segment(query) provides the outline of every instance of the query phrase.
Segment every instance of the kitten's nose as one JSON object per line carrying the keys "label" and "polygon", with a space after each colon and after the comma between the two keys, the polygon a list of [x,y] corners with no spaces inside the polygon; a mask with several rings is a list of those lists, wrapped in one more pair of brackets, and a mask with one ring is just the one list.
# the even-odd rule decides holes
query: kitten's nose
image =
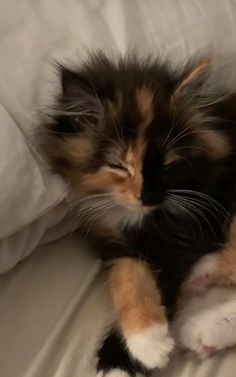
{"label": "kitten's nose", "polygon": [[139,172],[137,175],[137,172],[133,178],[132,183],[132,189],[134,197],[139,201],[141,200],[142,181],[142,176]]}
{"label": "kitten's nose", "polygon": [[141,200],[144,206],[153,206],[161,203],[163,199],[163,194],[162,194],[156,191],[154,187],[151,190],[150,188],[148,189],[144,187],[141,194]]}
{"label": "kitten's nose", "polygon": [[141,195],[140,191],[139,193],[135,193],[134,195],[135,197],[138,201],[142,201]]}

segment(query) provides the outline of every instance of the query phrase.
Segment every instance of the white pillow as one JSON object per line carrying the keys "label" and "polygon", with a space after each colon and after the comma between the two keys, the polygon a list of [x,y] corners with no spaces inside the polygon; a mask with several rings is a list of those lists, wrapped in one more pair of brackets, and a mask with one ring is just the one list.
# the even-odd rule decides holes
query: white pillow
{"label": "white pillow", "polygon": [[37,246],[47,243],[60,237],[72,231],[72,224],[66,215],[68,210],[66,202],[64,201],[50,211],[13,234],[0,240],[0,274],[10,270],[20,261],[34,251]]}
{"label": "white pillow", "polygon": [[4,107],[0,103],[0,225],[0,239],[4,238],[23,228],[23,227],[47,213],[65,198],[66,194],[65,185],[60,177],[47,173],[36,153],[32,151],[30,145]]}

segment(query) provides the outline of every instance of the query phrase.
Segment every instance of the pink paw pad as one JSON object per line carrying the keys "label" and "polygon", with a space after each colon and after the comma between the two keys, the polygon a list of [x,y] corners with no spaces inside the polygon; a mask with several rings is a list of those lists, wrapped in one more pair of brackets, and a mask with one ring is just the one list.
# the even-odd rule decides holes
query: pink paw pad
{"label": "pink paw pad", "polygon": [[216,347],[212,346],[203,346],[203,348],[205,352],[208,356],[210,356],[217,352],[218,350]]}
{"label": "pink paw pad", "polygon": [[201,292],[207,287],[208,283],[208,274],[206,274],[204,275],[198,276],[186,282],[184,289],[185,292],[194,293],[199,293]]}
{"label": "pink paw pad", "polygon": [[203,344],[202,343],[197,352],[197,353],[201,360],[203,360],[203,361],[209,358],[215,354],[215,353],[219,351],[216,346],[207,346]]}

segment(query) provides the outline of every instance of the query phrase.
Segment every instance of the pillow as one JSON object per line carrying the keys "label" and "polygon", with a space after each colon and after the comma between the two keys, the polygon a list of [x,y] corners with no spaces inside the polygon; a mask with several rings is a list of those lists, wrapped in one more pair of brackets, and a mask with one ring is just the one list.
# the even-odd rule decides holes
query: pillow
{"label": "pillow", "polygon": [[55,175],[49,174],[43,165],[40,159],[29,144],[26,139],[2,104],[0,104],[0,125],[1,129],[0,146],[0,209],[0,221],[1,225],[0,230],[0,239],[4,238],[23,228],[23,227],[47,213],[65,198],[66,194],[65,186],[61,178]]}

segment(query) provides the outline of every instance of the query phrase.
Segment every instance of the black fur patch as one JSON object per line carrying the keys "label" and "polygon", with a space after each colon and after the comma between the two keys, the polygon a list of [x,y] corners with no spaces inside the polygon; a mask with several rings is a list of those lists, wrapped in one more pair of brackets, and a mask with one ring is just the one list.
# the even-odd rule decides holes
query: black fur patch
{"label": "black fur patch", "polygon": [[114,327],[108,332],[100,346],[97,353],[98,358],[97,371],[103,370],[101,371],[107,372],[113,369],[119,369],[123,370],[128,373],[131,377],[135,377],[137,372],[147,376],[148,372],[137,360],[133,359],[127,350],[124,339],[123,339],[120,331]]}

